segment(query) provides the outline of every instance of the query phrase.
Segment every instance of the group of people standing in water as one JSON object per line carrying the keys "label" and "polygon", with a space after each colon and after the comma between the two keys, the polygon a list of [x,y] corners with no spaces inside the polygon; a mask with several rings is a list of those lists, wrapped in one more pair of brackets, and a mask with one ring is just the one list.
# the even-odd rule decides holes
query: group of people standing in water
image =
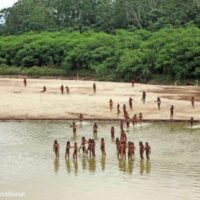
{"label": "group of people standing in water", "polygon": [[[115,138],[115,130],[114,126],[112,126],[111,129],[111,139],[113,140],[115,139],[115,143],[117,152],[117,155],[119,159],[126,159],[128,156],[128,159],[132,160],[135,156],[135,151],[136,149],[133,141],[127,141],[127,136],[122,126],[121,128],[121,132],[120,137]],[[91,157],[95,157],[96,155],[96,141],[93,139],[89,138],[88,140],[84,137],[82,137],[81,142],[79,147],[77,142],[75,142],[72,146],[68,140],[66,144],[65,159],[69,159],[70,155],[70,149],[73,149],[73,159],[77,161],[78,152],[82,151],[82,154]],[[145,146],[141,140],[139,143],[139,154],[141,159],[144,159],[144,152],[146,153],[146,157],[149,161],[150,158],[151,148],[148,142],[145,143]],[[106,156],[106,146],[104,138],[101,138],[100,144],[100,148],[102,155],[102,156]],[[60,145],[59,144],[57,140],[55,140],[53,146],[53,151],[54,151],[57,158],[59,158]],[[95,135],[97,134],[97,130],[96,128],[98,127],[97,123],[94,123],[93,128],[93,134]],[[73,122],[71,126],[72,127],[76,127],[75,122]],[[76,134],[76,129],[73,128],[73,134]]]}

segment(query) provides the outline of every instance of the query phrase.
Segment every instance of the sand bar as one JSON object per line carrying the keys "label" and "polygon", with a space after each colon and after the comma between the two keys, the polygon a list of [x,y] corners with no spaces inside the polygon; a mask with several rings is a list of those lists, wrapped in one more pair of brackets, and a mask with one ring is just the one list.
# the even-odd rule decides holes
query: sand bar
{"label": "sand bar", "polygon": [[[192,115],[195,120],[200,120],[200,88],[195,86],[171,86],[159,85],[135,84],[134,89],[130,83],[104,82],[96,82],[97,90],[97,94],[93,94],[92,85],[94,81],[51,79],[27,79],[27,87],[24,87],[23,83],[23,79],[17,78],[0,78],[0,120],[54,120],[77,119],[81,112],[86,120],[117,120],[123,118],[122,113],[118,117],[116,107],[119,102],[122,111],[123,104],[127,105],[128,110],[130,117],[142,111],[145,121],[169,121],[169,110],[171,105],[174,105],[175,109],[174,121],[182,121],[189,120]],[[70,87],[70,93],[68,96],[66,92],[62,95],[60,91],[60,86],[62,85]],[[157,108],[156,98],[160,95],[162,103],[160,112]],[[145,105],[141,101],[142,91],[146,91],[147,95]],[[133,99],[133,110],[131,111],[128,105],[128,101],[131,96]],[[109,99],[112,99],[114,103],[113,111],[110,113],[109,106]],[[195,97],[195,108],[192,108],[190,100],[192,95]],[[47,91],[45,94],[40,92],[45,84]]]}

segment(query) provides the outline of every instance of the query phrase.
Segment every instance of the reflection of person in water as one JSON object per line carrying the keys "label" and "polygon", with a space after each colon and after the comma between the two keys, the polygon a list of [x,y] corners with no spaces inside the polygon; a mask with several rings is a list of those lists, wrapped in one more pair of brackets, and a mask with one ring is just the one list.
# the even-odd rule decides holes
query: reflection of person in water
{"label": "reflection of person in water", "polygon": [[60,159],[56,158],[54,160],[54,170],[56,174],[59,170],[60,165],[59,160]]}
{"label": "reflection of person in water", "polygon": [[85,170],[87,166],[86,161],[86,159],[84,157],[82,160],[82,169]]}
{"label": "reflection of person in water", "polygon": [[78,172],[78,164],[77,160],[73,160],[74,166],[74,170],[76,176]]}
{"label": "reflection of person in water", "polygon": [[89,158],[88,161],[88,165],[89,163],[88,168],[89,166],[89,171],[94,172],[96,171],[96,161],[94,157],[93,158]]}
{"label": "reflection of person in water", "polygon": [[66,162],[66,168],[68,173],[71,173],[71,169],[70,160],[67,159]]}
{"label": "reflection of person in water", "polygon": [[101,161],[101,166],[103,172],[105,170],[106,162],[106,158],[102,156]]}

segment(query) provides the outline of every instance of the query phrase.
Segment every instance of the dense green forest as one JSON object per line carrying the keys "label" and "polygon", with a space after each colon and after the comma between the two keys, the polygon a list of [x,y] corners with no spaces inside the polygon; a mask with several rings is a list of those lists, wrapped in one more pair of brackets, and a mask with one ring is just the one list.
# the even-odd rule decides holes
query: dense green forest
{"label": "dense green forest", "polygon": [[129,80],[134,79],[145,82],[151,79],[176,80],[196,80],[200,79],[200,4],[198,0],[87,0],[19,0],[13,7],[1,10],[0,15],[2,23],[0,25],[0,74],[55,75],[72,75],[77,73],[92,76],[102,80]]}
{"label": "dense green forest", "polygon": [[115,34],[110,34],[103,32],[93,32],[91,31],[82,33],[76,32],[66,33],[68,32],[56,32],[28,33],[17,36],[0,37],[0,63],[5,69],[9,66],[23,67],[30,68],[34,66],[42,67],[45,66],[51,68],[64,70],[68,75],[72,72],[86,71],[95,74],[99,79],[120,80],[129,80],[134,79],[142,81],[146,81],[158,75],[163,75],[165,79],[177,80],[198,79],[200,76],[200,29],[196,27],[187,27],[189,28],[166,29],[162,29],[156,32],[152,32],[145,30],[138,30],[133,32],[122,30],[117,30]]}

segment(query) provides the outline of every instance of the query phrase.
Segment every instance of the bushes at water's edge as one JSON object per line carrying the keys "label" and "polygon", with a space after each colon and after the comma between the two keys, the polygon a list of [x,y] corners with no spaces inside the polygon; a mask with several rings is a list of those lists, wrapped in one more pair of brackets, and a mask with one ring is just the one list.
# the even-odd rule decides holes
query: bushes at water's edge
{"label": "bushes at water's edge", "polygon": [[[142,81],[146,81],[155,76],[163,76],[163,79],[185,80],[192,79],[200,79],[200,29],[192,27],[187,28],[173,29],[164,29],[153,33],[143,30],[132,32],[121,30],[117,31],[115,35],[103,33],[87,32],[81,34],[76,32],[71,33],[59,32],[50,33],[44,32],[39,34],[33,33],[25,34],[18,36],[0,37],[0,74],[8,74],[45,75],[65,75],[76,74],[77,71],[92,72],[98,79],[109,80],[127,80],[134,79]],[[16,66],[16,68],[9,68],[5,66]]]}

